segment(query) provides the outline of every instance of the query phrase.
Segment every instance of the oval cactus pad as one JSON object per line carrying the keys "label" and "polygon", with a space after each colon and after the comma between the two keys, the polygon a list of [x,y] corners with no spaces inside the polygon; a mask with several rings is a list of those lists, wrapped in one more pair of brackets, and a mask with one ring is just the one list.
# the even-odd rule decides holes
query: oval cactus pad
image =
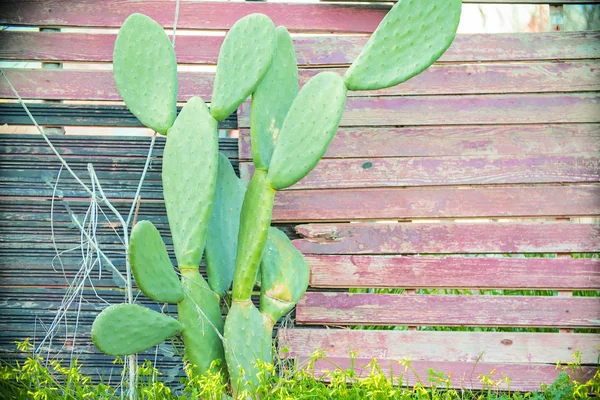
{"label": "oval cactus pad", "polygon": [[173,124],[175,120],[177,111],[176,107],[178,91],[177,70],[177,63],[173,47],[165,31],[157,22],[142,14],[131,14],[124,23],[119,32],[115,44],[113,56],[113,69],[116,86],[127,107],[144,125],[153,130],[164,135]]}
{"label": "oval cactus pad", "polygon": [[146,296],[158,302],[167,303],[178,303],[183,299],[184,295],[183,289],[171,262],[165,245],[158,230],[150,221],[141,221],[135,225],[132,231],[129,247],[129,254],[132,271],[136,282],[138,286]]}
{"label": "oval cactus pad", "polygon": [[275,322],[293,308],[307,290],[310,274],[309,266],[303,256],[294,246],[285,233],[271,226],[261,263],[261,271],[262,277],[261,284],[260,311],[271,318]]}
{"label": "oval cactus pad", "polygon": [[253,159],[255,166],[259,168],[268,169],[275,143],[278,138],[281,127],[291,105],[298,92],[298,74],[297,61],[291,36],[285,27],[280,26],[276,28],[277,42],[277,48],[270,68],[252,95],[251,118],[251,135]]}
{"label": "oval cactus pad", "polygon": [[[259,312],[257,308],[249,301],[241,303],[234,301],[231,307],[224,328],[224,342],[225,356],[234,393],[238,393],[246,389],[250,390],[258,385],[260,368],[256,366],[257,360],[272,364],[272,336],[273,322]],[[240,366],[244,373],[241,373]]]}
{"label": "oval cactus pad", "polygon": [[169,131],[163,157],[163,169],[162,174],[164,198],[176,256],[179,267],[198,267],[204,251],[206,232],[210,218],[215,190],[218,165],[218,145],[217,122],[211,117],[205,103],[198,97],[192,97],[183,108],[173,126]]}
{"label": "oval cactus pad", "polygon": [[205,256],[209,284],[212,290],[222,297],[230,287],[233,277],[236,259],[240,221],[240,215],[246,189],[243,183],[236,175],[231,163],[225,155],[220,152],[219,159],[217,182],[211,218],[209,223],[206,242]]}
{"label": "oval cactus pad", "polygon": [[310,79],[300,91],[293,103],[283,123],[273,154],[267,176],[267,180],[272,188],[279,190],[290,186],[297,182],[309,173],[325,153],[336,132],[344,110],[347,90],[341,77],[333,72],[321,72]]}
{"label": "oval cactus pad", "polygon": [[426,69],[442,55],[454,40],[461,13],[461,0],[399,0],[383,19],[359,56],[347,71],[344,78],[348,90],[375,90],[393,86],[405,81]]}
{"label": "oval cactus pad", "polygon": [[211,104],[211,114],[217,121],[221,121],[228,117],[255,89],[268,70],[272,62],[276,44],[275,36],[275,27],[270,19],[264,14],[250,14],[236,22],[229,31],[221,47],[217,65],[217,69],[213,89]]}
{"label": "oval cactus pad", "polygon": [[169,338],[181,332],[182,326],[179,321],[166,315],[159,313],[148,308],[133,304],[117,304],[109,307],[102,311],[94,321],[91,334],[94,345],[101,351],[109,355],[118,356],[135,354],[157,345]]}

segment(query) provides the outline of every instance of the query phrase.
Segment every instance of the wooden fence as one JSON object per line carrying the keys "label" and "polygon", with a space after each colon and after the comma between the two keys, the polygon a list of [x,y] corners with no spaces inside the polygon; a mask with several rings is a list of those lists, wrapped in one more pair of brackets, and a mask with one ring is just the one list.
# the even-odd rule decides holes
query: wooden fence
{"label": "wooden fence", "polygon": [[[600,297],[583,296],[600,290],[600,259],[571,257],[571,253],[600,253],[600,164],[600,32],[553,32],[459,35],[449,51],[431,69],[399,86],[375,92],[350,92],[341,126],[325,157],[307,178],[276,196],[273,222],[295,239],[295,245],[306,255],[311,268],[310,289],[295,311],[296,327],[279,330],[280,342],[301,361],[318,348],[327,349],[327,359],[318,363],[318,370],[350,365],[350,350],[358,351],[359,363],[366,364],[373,357],[397,373],[405,371],[397,361],[408,357],[422,379],[430,368],[450,373],[455,386],[481,387],[478,374],[512,377],[511,389],[529,390],[557,377],[556,363],[581,350],[585,377],[596,369],[599,355]],[[0,313],[0,347],[6,354],[14,352],[14,341],[30,337],[40,342],[81,264],[80,235],[71,218],[85,215],[90,202],[85,192],[64,172],[40,135],[0,134]],[[175,0],[133,2],[1,1],[0,24],[48,28],[84,28],[60,32],[0,30],[0,60],[71,64],[69,69],[9,68],[4,73],[25,100],[45,100],[29,104],[40,125],[126,127],[141,126],[123,105],[105,102],[119,99],[110,71],[102,67],[111,61],[115,32],[95,29],[117,28],[131,12],[144,12],[168,28],[173,24]],[[210,31],[227,30],[237,19],[252,12],[263,12],[293,32],[302,83],[323,69],[342,71],[354,60],[390,5],[381,4],[202,3],[182,0],[178,30],[195,30],[176,38],[178,63],[196,66],[214,66],[223,37]],[[146,137],[56,135],[50,138],[79,176],[87,178],[87,164],[92,162],[108,196],[122,213],[127,214],[145,161],[150,139]],[[70,327],[57,331],[51,356],[69,359],[73,348],[90,374],[119,375],[110,357],[99,354],[89,342],[89,329],[95,315],[109,302],[121,302],[124,293],[106,266],[101,275],[95,271],[82,301],[68,309]],[[219,127],[240,139],[221,139],[220,146],[246,181],[252,173],[249,128],[249,107],[247,103]],[[137,215],[156,223],[171,249],[160,180],[163,140],[158,139]],[[198,95],[210,102],[213,72],[183,70],[180,74],[179,100]],[[124,269],[124,251],[114,231],[119,224],[100,216],[96,239],[118,268]],[[19,104],[0,102],[0,124],[31,125]],[[168,345],[158,347],[159,365],[174,379],[179,359]],[[550,5],[555,16],[562,4],[585,4],[597,1],[528,1]],[[408,327],[404,330],[357,330],[348,328],[361,325]],[[512,295],[477,294],[482,290],[535,290]],[[0,99],[15,98],[7,85],[0,81]],[[376,288],[404,288],[404,294],[378,294]],[[469,327],[471,331],[433,331],[430,327]],[[100,69],[78,69],[76,63],[96,63]],[[522,257],[528,253],[553,254],[554,258]],[[522,3],[518,1],[480,0],[476,3]],[[160,306],[140,297],[140,302],[158,310]],[[406,377],[413,384],[416,378],[409,370]],[[77,336],[73,338],[73,322],[78,324]],[[455,289],[473,290],[473,296]]]}

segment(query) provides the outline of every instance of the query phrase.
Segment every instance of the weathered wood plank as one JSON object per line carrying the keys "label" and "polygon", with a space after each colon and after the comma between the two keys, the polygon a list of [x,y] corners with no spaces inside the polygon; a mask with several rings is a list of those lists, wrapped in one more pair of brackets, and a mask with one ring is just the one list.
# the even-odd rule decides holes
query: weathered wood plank
{"label": "weathered wood plank", "polygon": [[362,294],[309,292],[299,301],[296,311],[296,321],[300,324],[333,325],[393,325],[426,326],[430,325],[457,326],[499,326],[522,327],[529,326],[554,328],[559,327],[600,327],[600,298],[570,297],[549,297],[501,296],[479,295],[474,296],[390,294]]}
{"label": "weathered wood plank", "polygon": [[[389,8],[389,4],[350,6],[338,6],[331,4],[312,4],[221,3],[205,3],[182,1],[178,27],[188,29],[229,29],[236,20],[248,14],[257,12],[266,14],[278,25],[285,25],[288,29],[296,31],[359,32],[369,33],[375,29]],[[171,0],[138,2],[131,4],[127,2],[114,6],[109,3],[90,0],[79,1],[75,6],[68,2],[52,0],[38,1],[4,0],[0,9],[0,23],[11,25],[57,26],[119,27],[128,15],[135,12],[140,12],[150,16],[166,28],[172,27],[175,13],[175,2]],[[463,3],[525,4],[594,4],[599,0],[463,0]]]}
{"label": "weathered wood plank", "polygon": [[[456,218],[499,217],[503,218],[524,217],[568,217],[600,215],[600,185],[587,186],[494,187],[358,189],[338,190],[285,191],[277,194],[273,215],[273,223],[313,221],[346,221],[378,219],[397,220],[428,218]],[[2,219],[36,221],[48,220],[52,185],[44,181],[53,182],[55,177],[47,179],[42,171],[37,181],[9,180],[0,177],[0,193],[7,197],[2,200],[5,204],[9,201],[17,206],[2,211]],[[166,223],[161,183],[148,181],[144,186],[139,216],[152,219],[154,223]],[[111,200],[118,206],[132,199],[136,190],[135,177],[128,183],[102,180],[103,185]],[[71,206],[82,205],[86,194],[72,182],[65,186],[65,175],[59,182],[59,195],[64,196]],[[24,204],[23,197],[33,198]],[[29,211],[23,204],[33,208]],[[57,204],[56,208],[61,208],[63,204]],[[122,212],[128,212],[124,206]],[[78,213],[86,211],[77,209]]]}
{"label": "weathered wood plank", "polygon": [[[349,91],[348,96],[448,94],[555,92],[593,91],[600,89],[600,62],[570,62],[554,63],[542,62],[537,63],[434,65],[416,77],[402,84],[384,90],[374,91]],[[21,97],[31,99],[82,100],[121,100],[116,88],[111,71],[83,70],[6,69],[5,73],[11,82],[18,90]],[[194,95],[202,97],[206,101],[210,101],[214,74],[210,72],[193,72],[185,71],[179,73],[179,101],[185,101]],[[299,70],[301,85],[324,69]],[[0,84],[0,98],[14,98],[13,93],[3,80]],[[345,69],[333,69],[342,75]]]}
{"label": "weathered wood plank", "polygon": [[[55,125],[62,126],[106,126],[139,127],[143,126],[139,120],[123,105],[113,105],[67,104],[66,103],[30,103],[26,105],[40,126],[48,126]],[[34,125],[27,113],[20,104],[2,102],[0,106],[0,124],[19,125]],[[226,119],[220,122],[218,126],[222,129],[237,129],[237,117],[233,114]]]}
{"label": "weathered wood plank", "polygon": [[560,361],[569,361],[575,351],[580,351],[582,356],[581,364],[593,364],[597,362],[599,353],[597,346],[600,336],[592,334],[521,333],[503,332],[451,332],[405,331],[343,330],[321,329],[281,329],[278,334],[281,345],[289,350],[285,355],[292,358],[310,355],[318,349],[326,350],[326,357],[349,357],[351,351],[358,352],[359,356],[398,360],[409,356],[412,360],[449,361],[495,363],[541,363],[554,364]]}
{"label": "weathered wood plank", "polygon": [[[548,125],[494,125],[438,126],[388,128],[361,127],[351,128],[344,127],[339,129],[330,145],[324,158],[400,157],[455,156],[529,154],[535,155],[546,154],[570,154],[600,152],[600,124],[550,124]],[[248,160],[252,158],[249,128],[240,130],[239,159]]]}
{"label": "weathered wood plank", "polygon": [[[177,26],[184,29],[227,30],[239,19],[251,13],[262,13],[268,15],[276,25],[283,25],[292,31],[343,32],[353,32],[368,33],[373,32],[390,7],[389,5],[355,6],[324,4],[298,4],[215,2],[203,2],[181,1]],[[127,16],[136,12],[146,14],[168,29],[173,26],[176,2],[171,0],[127,2],[112,4],[108,2],[89,0],[78,1],[75,5],[68,1],[46,0],[42,1],[4,0],[0,9],[0,23],[11,25],[57,26],[106,27],[120,27]]]}
{"label": "weathered wood plank", "polygon": [[577,259],[571,258],[501,258],[433,257],[379,256],[313,255],[306,257],[311,270],[310,286],[315,287],[342,288],[372,288],[376,287],[423,288],[510,289],[543,289],[600,290],[600,259],[588,258]]}
{"label": "weathered wood plank", "polygon": [[[444,373],[444,378],[448,377],[451,383],[450,387],[469,389],[481,389],[486,388],[479,379],[480,375],[492,376],[497,382],[505,376],[510,378],[510,389],[505,381],[499,384],[498,390],[525,391],[540,390],[541,382],[549,385],[553,382],[561,371],[554,365],[499,363],[474,363],[423,361],[410,361],[411,370],[397,361],[379,360],[383,375],[389,377],[391,372],[396,377],[402,374],[402,381],[404,386],[414,386],[419,382],[426,386],[432,385],[428,379],[431,370]],[[359,376],[367,377],[371,371],[367,366],[371,359],[358,357],[353,362],[348,358],[327,357],[315,363],[315,376],[319,377],[323,376],[324,371],[333,371],[340,367],[345,371],[353,368]],[[579,381],[585,382],[593,377],[598,367],[581,367],[576,376]],[[299,362],[306,362],[308,357],[302,357]]]}
{"label": "weathered wood plank", "polygon": [[[599,31],[588,32],[565,32],[459,35],[447,52],[441,57],[440,62],[508,61],[559,60],[593,59],[600,58]],[[111,62],[116,34],[96,34],[0,31],[0,59],[13,60]],[[363,36],[318,36],[299,37],[294,40],[299,65],[343,65],[350,64],[355,60],[366,43],[367,38]],[[178,63],[216,64],[223,37],[217,36],[182,36],[178,37],[177,48]]]}
{"label": "weathered wood plank", "polygon": [[[375,158],[349,159],[322,159],[310,174],[290,189],[320,189],[374,187],[469,185],[486,184],[555,183],[600,182],[600,158],[597,153],[570,156],[564,155],[461,157]],[[248,182],[255,166],[248,162],[240,163],[240,173],[244,181]]]}
{"label": "weathered wood plank", "polygon": [[[346,127],[352,126],[443,125],[519,124],[580,123],[600,123],[600,96],[596,93],[582,93],[580,94],[519,94],[497,95],[431,96],[401,97],[352,97],[347,99],[345,111],[339,126]],[[244,103],[238,111],[240,128],[249,128],[249,103]]]}
{"label": "weathered wood plank", "polygon": [[301,225],[296,227],[297,233],[306,238],[293,241],[295,246],[305,254],[384,254],[447,253],[539,253],[600,252],[600,226],[593,224],[549,223],[525,223],[387,223],[323,224]]}
{"label": "weathered wood plank", "polygon": [[374,219],[456,218],[469,217],[503,217],[600,215],[600,185],[587,186],[483,187],[434,188],[395,188],[295,190],[277,192],[273,216],[273,221],[340,221]]}

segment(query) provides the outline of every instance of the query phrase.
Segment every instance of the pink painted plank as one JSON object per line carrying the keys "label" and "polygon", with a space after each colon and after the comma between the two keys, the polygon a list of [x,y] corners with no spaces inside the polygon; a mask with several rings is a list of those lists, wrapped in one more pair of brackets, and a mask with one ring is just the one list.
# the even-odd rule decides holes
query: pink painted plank
{"label": "pink painted plank", "polygon": [[312,190],[293,190],[277,192],[273,214],[273,220],[277,222],[300,221],[346,221],[360,219],[397,219],[482,217],[553,216],[600,215],[600,186],[596,185],[582,186],[486,187],[469,187],[451,188],[443,187],[409,188],[334,189]]}
{"label": "pink painted plank", "polygon": [[[283,25],[293,31],[350,32],[372,33],[391,6],[381,5],[367,5],[355,6],[324,4],[291,4],[181,1],[177,27],[185,29],[198,29],[223,30],[228,29],[239,19],[251,13],[262,13],[268,15],[276,25]],[[127,1],[115,2],[91,0],[80,0],[75,3],[62,0],[6,0],[0,10],[0,23],[11,25],[55,26],[112,27],[119,27],[129,15],[136,12],[146,14],[168,29],[173,26],[175,13],[176,0]]]}
{"label": "pink painted plank", "polygon": [[[600,124],[558,124],[556,125],[487,125],[465,126],[437,126],[394,128],[375,128],[371,127],[339,128],[324,158],[401,157],[495,155],[522,154],[567,154],[600,152]],[[252,159],[251,149],[250,131],[244,128],[240,133],[240,158],[245,160]]]}
{"label": "pink painted plank", "polygon": [[[112,71],[84,70],[20,69],[4,69],[5,73],[22,98],[31,99],[74,100],[123,100],[116,90]],[[199,96],[207,101],[211,101],[214,73],[202,72],[180,72],[178,76],[179,82],[179,101],[186,101],[193,96]],[[14,98],[13,92],[3,78],[0,82],[0,98]]]}
{"label": "pink painted plank", "polygon": [[[487,184],[543,183],[555,183],[600,182],[600,158],[596,152],[591,154],[564,155],[461,157],[372,158],[352,159],[322,159],[308,175],[290,189],[320,189],[376,187],[466,185]],[[243,180],[248,180],[255,168],[251,162],[239,163]]]}
{"label": "pink painted plank", "polygon": [[306,257],[311,269],[310,287],[349,288],[370,288],[379,287],[417,288],[534,289],[600,290],[600,259],[589,258],[585,259],[561,258],[552,259],[530,258],[489,258],[406,256],[311,255]]}
{"label": "pink painted plank", "polygon": [[[477,64],[463,65],[446,64],[433,66],[423,73],[401,85],[379,91],[361,92],[349,91],[349,96],[447,94],[490,93],[561,92],[600,90],[600,62],[575,62],[553,63],[541,63],[493,64],[481,65]],[[41,99],[120,100],[110,71],[84,70],[56,70],[8,69],[7,73],[10,80],[23,98]],[[184,101],[196,94],[206,100],[210,99],[214,74],[205,72],[181,72],[179,76],[179,100]],[[300,70],[300,81],[301,85],[323,69]],[[0,97],[9,98],[14,96],[3,80],[0,84]],[[345,73],[343,69],[336,69],[341,74]]]}
{"label": "pink painted plank", "polygon": [[295,246],[305,254],[359,254],[472,253],[547,253],[600,252],[600,226],[595,224],[545,223],[523,222],[521,223],[394,223],[312,224],[296,226],[296,231],[305,238],[294,240]]}
{"label": "pink painted plank", "polygon": [[[600,31],[591,32],[559,32],[515,34],[483,34],[459,35],[451,47],[439,61],[444,62],[503,61],[566,60],[600,58]],[[0,31],[0,59],[14,60],[63,61],[111,61],[115,37],[115,34],[95,34]],[[299,65],[348,65],[354,61],[366,43],[366,36],[320,36],[298,37],[294,40]],[[180,63],[216,64],[218,54],[223,37],[215,36],[182,36],[177,39],[177,56]]]}
{"label": "pink painted plank", "polygon": [[[396,378],[402,375],[402,386],[414,386],[420,380],[423,385],[428,386],[432,384],[428,380],[430,368],[437,372],[444,372],[445,377],[449,375],[451,382],[451,387],[470,389],[480,389],[484,388],[478,377],[482,375],[491,375],[497,381],[501,380],[503,376],[510,377],[510,391],[528,391],[539,390],[541,383],[550,385],[556,378],[561,371],[554,365],[535,364],[493,363],[471,363],[427,361],[414,361],[410,363],[412,370],[405,367],[396,360],[379,360],[384,376],[389,377],[391,371]],[[315,376],[326,378],[325,371],[333,371],[339,368],[347,370],[353,367],[350,358],[324,357],[326,358],[315,363]],[[371,358],[356,358],[354,362],[354,367],[357,374],[362,377],[368,376],[371,371],[367,366]],[[586,382],[594,376],[597,367],[584,366],[571,378]],[[307,361],[307,357],[299,357],[300,367],[305,366]],[[503,382],[498,389],[505,391],[509,389],[507,383]]]}
{"label": "pink painted plank", "polygon": [[600,327],[600,298],[578,297],[507,296],[478,295],[470,296],[465,295],[361,294],[309,292],[297,303],[296,314],[297,324],[328,325],[342,325],[457,326],[503,326],[514,327],[529,326],[554,328],[559,327]]}
{"label": "pink painted plank", "polygon": [[[566,123],[600,123],[600,97],[597,93],[559,94],[531,94],[435,96],[395,97],[351,97],[347,99],[345,110],[340,126],[433,125],[527,124]],[[240,128],[248,128],[250,123],[248,102],[238,110]]]}
{"label": "pink painted plank", "polygon": [[287,356],[292,358],[310,355],[319,349],[326,350],[326,357],[349,357],[351,351],[358,352],[359,356],[365,358],[374,357],[378,359],[400,359],[408,357],[416,361],[480,362],[487,363],[540,363],[555,364],[560,361],[569,361],[576,350],[581,352],[583,364],[594,364],[598,361],[600,336],[596,334],[526,333],[500,332],[443,332],[421,331],[393,331],[330,329],[289,329],[281,328],[278,332],[280,346],[288,349]]}

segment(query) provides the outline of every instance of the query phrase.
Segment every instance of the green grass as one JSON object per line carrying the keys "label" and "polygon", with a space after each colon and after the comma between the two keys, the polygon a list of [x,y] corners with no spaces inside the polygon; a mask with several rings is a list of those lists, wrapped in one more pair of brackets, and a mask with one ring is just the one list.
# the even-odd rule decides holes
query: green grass
{"label": "green grass", "polygon": [[[317,376],[314,363],[325,358],[325,353],[315,353],[303,369],[296,370],[293,365],[262,365],[260,369],[260,385],[237,395],[234,399],[279,399],[423,399],[440,400],[533,399],[538,400],[587,398],[600,395],[600,371],[587,383],[569,379],[568,370],[573,377],[580,366],[580,357],[576,354],[572,362],[566,364],[552,385],[542,385],[538,391],[524,393],[499,390],[500,385],[510,385],[510,378],[503,376],[499,379],[491,375],[480,375],[476,378],[483,386],[482,390],[452,389],[447,373],[430,370],[427,377],[418,377],[419,384],[411,388],[405,387],[403,374],[391,376],[386,375],[375,360],[362,368],[366,372],[359,376],[354,368],[346,370],[333,368],[323,376]],[[120,399],[118,388],[105,383],[93,384],[91,377],[82,375],[80,365],[75,362],[68,368],[63,367],[57,362],[50,362],[48,367],[42,358],[30,357],[22,363],[5,364],[0,369],[0,399],[62,400],[89,399]],[[228,391],[224,377],[215,371],[197,379],[185,378],[180,389],[176,391],[162,383],[160,373],[147,360],[139,368],[137,399],[160,400],[207,399],[221,400]],[[412,369],[409,361],[401,361],[400,365],[407,371]],[[30,351],[28,342],[19,343],[22,351]]]}

